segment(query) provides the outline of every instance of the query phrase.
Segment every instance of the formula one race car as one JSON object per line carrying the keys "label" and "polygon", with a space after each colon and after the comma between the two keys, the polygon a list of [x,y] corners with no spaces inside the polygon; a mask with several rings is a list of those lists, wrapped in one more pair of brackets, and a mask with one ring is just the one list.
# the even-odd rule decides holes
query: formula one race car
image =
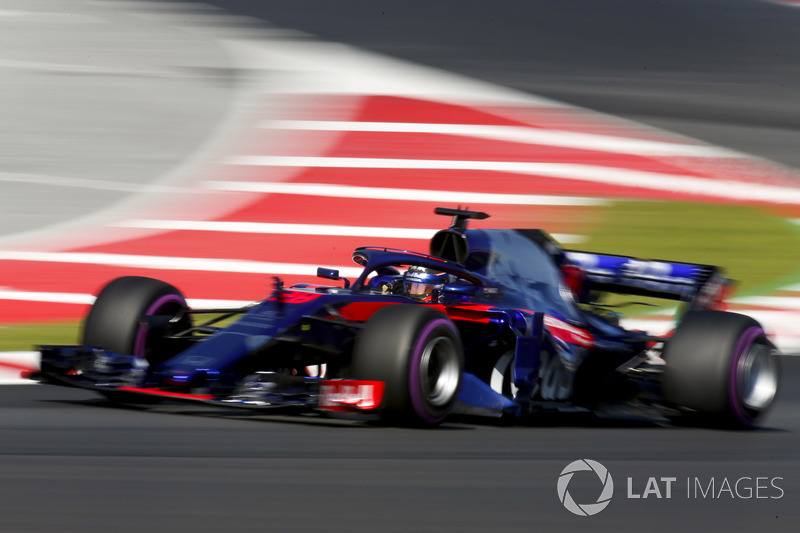
{"label": "formula one race car", "polygon": [[[278,278],[268,298],[240,309],[189,309],[182,294],[168,283],[145,277],[121,277],[109,283],[99,294],[84,323],[81,346],[41,346],[41,370],[34,376],[41,382],[94,389],[114,401],[175,400],[266,410],[358,413],[400,424],[434,426],[453,413],[514,418],[550,411],[601,411],[615,405],[670,417],[688,413],[710,425],[752,427],[774,401],[779,385],[778,353],[760,325],[748,316],[720,311],[730,283],[717,267],[564,250],[542,230],[466,229],[469,219],[487,219],[486,213],[438,207],[437,214],[454,217],[451,226],[432,237],[429,254],[381,247],[358,247],[351,257],[364,270],[354,282],[340,277],[338,271],[318,268],[318,275],[343,286],[296,285],[286,289]],[[676,328],[666,337],[625,329],[602,298],[610,293],[678,300],[682,306]]]}

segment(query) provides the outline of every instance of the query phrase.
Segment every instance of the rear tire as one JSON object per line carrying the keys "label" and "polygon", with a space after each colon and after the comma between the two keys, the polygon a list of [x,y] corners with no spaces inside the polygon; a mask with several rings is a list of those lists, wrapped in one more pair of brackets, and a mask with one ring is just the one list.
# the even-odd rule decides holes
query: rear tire
{"label": "rear tire", "polygon": [[760,324],[752,318],[739,314],[715,311],[696,311],[688,313],[665,346],[663,355],[666,365],[662,380],[663,393],[666,400],[684,410],[688,410],[708,424],[742,428],[751,427],[768,411],[776,396],[779,382],[779,366],[777,353]]}
{"label": "rear tire", "polygon": [[414,305],[390,305],[375,312],[356,342],[351,367],[351,375],[357,379],[385,382],[385,389],[381,409],[384,419],[405,424],[432,426],[440,424],[454,408],[460,389],[464,367],[463,352],[459,333],[453,322],[442,313],[432,308]]}
{"label": "rear tire", "polygon": [[[157,334],[153,332],[149,321],[156,317],[163,317],[164,322],[188,309],[185,299],[179,290],[167,283],[151,278],[132,276],[116,278],[105,286],[97,297],[84,323],[81,344],[104,349],[115,353],[145,357],[151,365],[164,361],[169,354],[160,353],[156,348],[159,344]],[[187,315],[182,326],[189,327],[190,321]]]}

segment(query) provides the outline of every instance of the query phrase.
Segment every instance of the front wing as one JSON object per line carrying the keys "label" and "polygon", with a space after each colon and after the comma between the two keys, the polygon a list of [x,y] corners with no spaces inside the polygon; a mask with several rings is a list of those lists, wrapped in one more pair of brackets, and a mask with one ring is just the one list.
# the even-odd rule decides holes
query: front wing
{"label": "front wing", "polygon": [[[385,382],[345,379],[327,379],[303,376],[290,376],[262,371],[254,379],[246,380],[238,387],[226,390],[172,390],[142,386],[146,365],[140,358],[82,346],[39,346],[42,355],[40,371],[31,374],[30,378],[42,383],[80,388],[97,392],[112,400],[127,403],[151,403],[155,401],[175,401],[276,412],[297,412],[312,411],[335,413],[376,413],[380,411],[385,389]],[[474,375],[466,373],[463,378],[455,413],[479,416],[499,417],[505,414],[519,415],[523,414],[516,402],[498,393]]]}

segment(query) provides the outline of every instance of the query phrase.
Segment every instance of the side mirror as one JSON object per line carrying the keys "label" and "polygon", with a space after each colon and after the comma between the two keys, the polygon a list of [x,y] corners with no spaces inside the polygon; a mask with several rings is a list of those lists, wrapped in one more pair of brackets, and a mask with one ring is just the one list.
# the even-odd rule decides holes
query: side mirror
{"label": "side mirror", "polygon": [[350,286],[350,281],[347,279],[339,276],[339,271],[334,269],[330,269],[321,267],[318,267],[317,272],[317,277],[328,279],[336,281],[341,280],[344,282],[344,288],[349,290]]}

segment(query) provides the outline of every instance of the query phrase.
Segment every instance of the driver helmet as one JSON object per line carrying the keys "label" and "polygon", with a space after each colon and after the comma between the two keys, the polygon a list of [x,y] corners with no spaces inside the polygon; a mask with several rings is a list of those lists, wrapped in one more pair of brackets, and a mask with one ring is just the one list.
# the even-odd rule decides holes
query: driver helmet
{"label": "driver helmet", "polygon": [[414,265],[409,268],[404,275],[403,280],[404,291],[406,295],[414,299],[423,300],[429,299],[434,291],[442,286],[442,277],[434,271],[423,267]]}

